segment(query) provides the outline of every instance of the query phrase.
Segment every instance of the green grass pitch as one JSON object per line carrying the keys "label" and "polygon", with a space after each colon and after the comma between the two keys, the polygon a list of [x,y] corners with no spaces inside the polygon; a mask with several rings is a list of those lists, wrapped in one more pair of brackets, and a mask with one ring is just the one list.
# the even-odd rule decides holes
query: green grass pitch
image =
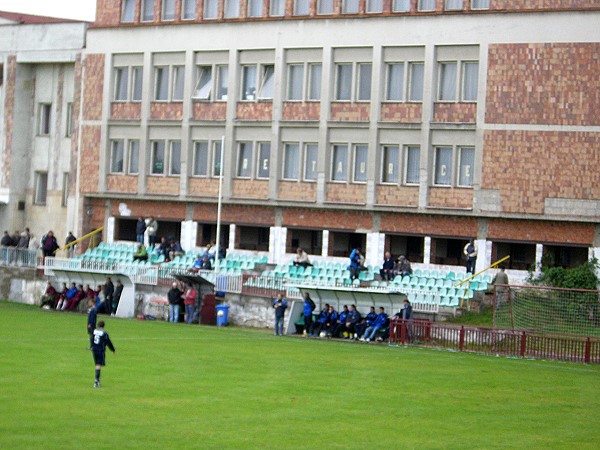
{"label": "green grass pitch", "polygon": [[226,449],[301,449],[542,448],[589,449],[600,447],[600,367],[550,362],[500,358],[425,349],[273,336],[264,330],[221,328],[106,318],[107,328],[117,349],[116,355],[108,352],[100,389],[92,388],[94,369],[85,331],[85,315],[48,312],[32,307],[1,302],[0,307],[0,448],[60,449],[181,448]]}

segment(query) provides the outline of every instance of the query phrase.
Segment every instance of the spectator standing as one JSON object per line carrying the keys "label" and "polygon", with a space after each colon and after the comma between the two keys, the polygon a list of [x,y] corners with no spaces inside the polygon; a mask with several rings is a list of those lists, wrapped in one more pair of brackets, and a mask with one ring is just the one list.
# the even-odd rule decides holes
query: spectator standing
{"label": "spectator standing", "polygon": [[186,289],[183,295],[184,302],[185,308],[185,323],[192,324],[194,318],[196,299],[197,294],[195,289],[188,283]]}
{"label": "spectator standing", "polygon": [[283,336],[283,331],[285,310],[288,305],[287,301],[283,298],[283,294],[279,293],[276,298],[273,302],[273,307],[275,310],[275,330],[274,335],[276,336],[278,335]]}
{"label": "spectator standing", "polygon": [[350,265],[347,267],[350,272],[350,278],[353,280],[359,277],[360,272],[362,269],[365,259],[361,251],[362,249],[359,247],[353,249],[350,255]]}
{"label": "spectator standing", "polygon": [[1,240],[0,241],[0,245],[3,247],[8,247],[12,246],[12,239],[8,232],[9,231],[4,231],[4,234]]}
{"label": "spectator standing", "polygon": [[117,310],[124,286],[120,279],[117,279],[115,288],[112,300],[112,304],[111,308],[113,317],[115,315]]}
{"label": "spectator standing", "polygon": [[95,329],[90,339],[91,347],[93,354],[95,365],[95,375],[94,388],[100,388],[100,379],[101,367],[105,365],[105,350],[107,346],[115,354],[115,349],[110,339],[108,334],[104,329],[105,324],[104,321],[100,321],[97,328]]}
{"label": "spectator standing", "polygon": [[[68,235],[66,238],[65,242],[65,246],[68,245],[77,240],[77,238],[75,237],[71,231],[69,231]],[[68,249],[68,254],[71,259],[74,256],[75,250],[75,245],[71,245]]]}
{"label": "spectator standing", "polygon": [[104,296],[104,307],[106,314],[112,314],[112,309],[111,311],[113,297],[114,293],[114,285],[110,277],[108,277],[105,282],[103,290]]}
{"label": "spectator standing", "polygon": [[297,250],[297,254],[295,259],[293,263],[296,266],[300,266],[305,268],[312,265],[309,259],[308,255],[303,249],[299,247]]}
{"label": "spectator standing", "polygon": [[306,336],[309,332],[312,325],[312,318],[313,312],[316,307],[315,303],[311,298],[308,292],[305,292],[304,295],[303,311],[304,321],[304,329],[303,334]]}
{"label": "spectator standing", "polygon": [[508,288],[509,280],[508,276],[505,271],[505,265],[499,266],[499,271],[492,280],[492,283],[495,287],[496,296],[497,300],[503,301],[507,301]]}
{"label": "spectator standing", "polygon": [[167,296],[169,304],[169,321],[174,323],[179,321],[179,305],[183,293],[178,287],[178,283],[174,282],[171,289],[168,292]]}
{"label": "spectator standing", "polygon": [[394,261],[389,251],[387,251],[384,256],[384,260],[382,266],[380,270],[380,276],[382,281],[389,281],[393,280],[394,276]]}
{"label": "spectator standing", "polygon": [[381,329],[385,328],[388,324],[388,316],[385,312],[384,307],[379,307],[379,313],[376,318],[372,325],[367,328],[364,333],[360,340],[363,341],[369,342],[374,339],[377,332]]}
{"label": "spectator standing", "polygon": [[409,276],[412,274],[412,270],[410,261],[403,255],[402,255],[397,259],[396,272],[397,274],[403,276]]}
{"label": "spectator standing", "polygon": [[52,230],[51,230],[41,239],[42,246],[43,256],[46,257],[54,256],[55,251],[59,248],[56,238]]}
{"label": "spectator standing", "polygon": [[475,267],[477,256],[478,251],[475,243],[472,238],[465,246],[463,251],[466,257],[466,272],[473,274],[475,273]]}
{"label": "spectator standing", "polygon": [[407,338],[409,342],[414,342],[414,335],[412,323],[413,315],[413,310],[411,305],[408,299],[403,300],[403,308],[394,316],[409,322],[406,322]]}
{"label": "spectator standing", "polygon": [[30,238],[31,240],[31,235],[28,227],[20,235],[16,247],[19,248],[25,249],[29,248]]}
{"label": "spectator standing", "polygon": [[140,244],[144,244],[144,235],[146,231],[146,223],[143,217],[139,217],[137,222],[136,225],[136,241]]}
{"label": "spectator standing", "polygon": [[158,225],[157,221],[153,218],[149,216],[148,221],[146,227],[146,233],[148,234],[149,242],[149,247],[153,248],[156,242],[156,238],[158,229]]}

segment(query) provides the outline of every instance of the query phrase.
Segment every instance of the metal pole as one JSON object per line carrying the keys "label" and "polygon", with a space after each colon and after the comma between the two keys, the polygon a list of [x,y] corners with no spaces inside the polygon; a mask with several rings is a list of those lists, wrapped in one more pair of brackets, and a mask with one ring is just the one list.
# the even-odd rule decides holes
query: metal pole
{"label": "metal pole", "polygon": [[224,149],[225,136],[223,134],[221,141],[220,161],[219,176],[218,203],[217,220],[216,241],[215,266],[215,273],[217,273],[219,269],[219,261],[220,239],[221,218],[222,200],[223,169]]}

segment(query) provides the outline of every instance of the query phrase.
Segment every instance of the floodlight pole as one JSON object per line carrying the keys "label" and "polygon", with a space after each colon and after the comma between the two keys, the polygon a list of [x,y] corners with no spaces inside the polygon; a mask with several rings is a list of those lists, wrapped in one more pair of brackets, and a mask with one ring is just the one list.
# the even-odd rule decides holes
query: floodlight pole
{"label": "floodlight pole", "polygon": [[224,148],[225,137],[223,134],[221,141],[220,161],[219,176],[218,201],[217,220],[216,241],[215,266],[215,273],[219,272],[219,262],[220,240],[221,217],[222,203],[222,194],[223,172]]}

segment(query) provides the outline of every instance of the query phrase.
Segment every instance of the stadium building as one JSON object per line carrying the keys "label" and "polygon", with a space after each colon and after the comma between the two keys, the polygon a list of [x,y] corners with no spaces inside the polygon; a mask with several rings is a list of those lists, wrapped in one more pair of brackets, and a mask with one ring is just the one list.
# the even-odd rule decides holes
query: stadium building
{"label": "stadium building", "polygon": [[509,254],[508,269],[521,272],[551,254],[556,264],[574,267],[600,250],[600,1],[560,0],[223,0],[98,0],[96,22],[89,27],[82,62],[75,61],[75,72],[82,70],[82,104],[74,154],[77,158],[76,203],[79,236],[103,225],[105,241],[135,240],[135,222],[139,216],[158,218],[160,235],[179,237],[185,250],[216,240],[219,175],[223,171],[222,243],[231,250],[265,252],[272,263],[287,262],[299,245],[313,256],[346,257],[354,246],[366,249],[367,264],[380,265],[385,250],[406,255],[416,266],[455,267],[463,265],[463,247],[469,238],[475,238],[479,249],[478,270]]}

